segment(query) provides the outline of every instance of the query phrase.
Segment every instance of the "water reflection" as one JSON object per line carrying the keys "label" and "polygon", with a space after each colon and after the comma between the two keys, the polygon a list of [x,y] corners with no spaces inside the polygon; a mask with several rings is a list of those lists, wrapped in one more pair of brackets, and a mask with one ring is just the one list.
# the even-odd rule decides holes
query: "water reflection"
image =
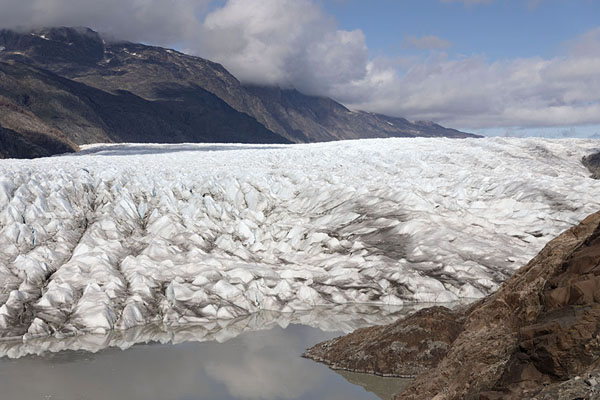
{"label": "water reflection", "polygon": [[264,331],[245,333],[224,343],[214,341],[181,343],[176,345],[158,344],[137,344],[125,351],[115,348],[107,348],[96,353],[73,351],[45,354],[41,356],[30,355],[17,359],[0,359],[0,392],[5,399],[131,399],[191,400],[200,399],[321,399],[325,400],[350,399],[378,399],[375,395],[358,386],[351,384],[335,372],[322,365],[300,357],[301,353],[309,346],[337,335],[342,332],[324,332],[318,329],[299,325],[290,325],[285,329],[278,327]]}
{"label": "water reflection", "polygon": [[265,311],[231,320],[220,320],[200,325],[188,325],[177,327],[166,327],[161,324],[138,327],[124,331],[116,331],[105,335],[91,334],[68,337],[47,337],[24,341],[20,340],[0,342],[0,357],[18,358],[31,354],[41,355],[50,352],[54,353],[67,350],[84,350],[93,353],[108,347],[128,348],[138,343],[180,343],[192,341],[197,342],[215,340],[219,342],[225,342],[245,332],[267,330],[278,326],[284,328],[290,324],[299,324],[315,327],[325,331],[336,331],[348,333],[360,327],[391,323],[403,315],[429,305],[425,303],[408,307],[380,307],[369,305],[349,305],[333,307],[318,307],[309,311],[300,311],[292,313],[282,313]]}
{"label": "water reflection", "polygon": [[392,400],[393,396],[405,390],[413,379],[407,378],[395,378],[383,377],[370,374],[365,374],[346,371],[336,371],[349,382],[355,385],[360,385],[366,390],[375,394],[379,398],[383,400]]}

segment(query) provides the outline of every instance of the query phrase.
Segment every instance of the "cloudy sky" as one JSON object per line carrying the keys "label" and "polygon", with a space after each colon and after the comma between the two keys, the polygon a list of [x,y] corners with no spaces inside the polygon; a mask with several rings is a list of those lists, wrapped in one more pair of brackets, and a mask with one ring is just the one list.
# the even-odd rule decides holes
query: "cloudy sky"
{"label": "cloudy sky", "polygon": [[219,0],[0,0],[0,27],[21,28],[56,25],[88,26],[120,38],[171,47],[220,62],[244,82],[294,87],[307,93],[330,96],[350,107],[414,119],[426,119],[469,131],[499,135],[600,136],[600,1],[588,0]]}

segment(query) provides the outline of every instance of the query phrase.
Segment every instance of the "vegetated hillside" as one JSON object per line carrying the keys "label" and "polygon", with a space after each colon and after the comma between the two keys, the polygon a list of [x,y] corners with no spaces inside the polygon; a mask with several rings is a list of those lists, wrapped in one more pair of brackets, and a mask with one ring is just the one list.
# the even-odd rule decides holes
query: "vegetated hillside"
{"label": "vegetated hillside", "polygon": [[597,337],[600,330],[600,211],[585,219],[580,225],[570,229],[551,241],[536,257],[523,267],[495,293],[465,309],[453,311],[440,307],[423,310],[388,326],[360,329],[345,337],[320,344],[307,351],[307,356],[339,368],[397,375],[419,375],[408,389],[396,397],[403,399],[519,399],[527,398],[548,399],[600,399],[600,344]]}
{"label": "vegetated hillside", "polygon": [[[368,113],[351,111],[331,99],[304,95],[294,90],[284,90],[274,87],[256,87],[244,86],[220,64],[167,49],[122,41],[106,41],[98,33],[86,28],[63,28],[44,29],[25,33],[6,30],[0,31],[0,61],[21,63],[47,78],[50,72],[60,77],[86,85],[78,86],[60,80],[60,85],[69,87],[70,95],[77,97],[88,111],[83,115],[69,111],[48,120],[46,115],[38,116],[55,129],[68,129],[63,135],[79,144],[95,142],[101,139],[115,141],[130,137],[135,141],[191,141],[269,143],[306,142],[377,137],[414,136],[437,136],[460,137],[474,136],[431,123],[411,123],[407,120]],[[47,102],[53,95],[64,96],[63,89],[56,91],[46,90],[48,97],[36,98],[37,102]],[[94,92],[93,102],[102,97],[99,103],[90,103],[86,97],[92,87],[113,97]],[[28,82],[21,82],[20,92],[29,92]],[[0,90],[7,92],[13,91],[0,80]],[[122,104],[131,102],[135,103],[126,108]],[[28,110],[34,112],[27,104],[21,104]],[[35,86],[30,89],[34,92],[39,88]]]}

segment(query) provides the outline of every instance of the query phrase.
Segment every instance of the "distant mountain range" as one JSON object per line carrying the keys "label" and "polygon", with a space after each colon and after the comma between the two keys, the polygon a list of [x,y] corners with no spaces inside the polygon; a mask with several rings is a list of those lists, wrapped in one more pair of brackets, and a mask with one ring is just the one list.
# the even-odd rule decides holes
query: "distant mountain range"
{"label": "distant mountain range", "polygon": [[61,28],[45,29],[24,33],[0,29],[0,157],[37,157],[77,150],[77,145],[100,142],[157,142],[162,143],[193,142],[284,143],[313,142],[364,138],[438,136],[461,138],[477,136],[427,122],[411,122],[405,119],[348,109],[330,98],[309,96],[292,89],[243,85],[220,64],[169,49],[128,42],[105,41],[97,32],[87,28]]}

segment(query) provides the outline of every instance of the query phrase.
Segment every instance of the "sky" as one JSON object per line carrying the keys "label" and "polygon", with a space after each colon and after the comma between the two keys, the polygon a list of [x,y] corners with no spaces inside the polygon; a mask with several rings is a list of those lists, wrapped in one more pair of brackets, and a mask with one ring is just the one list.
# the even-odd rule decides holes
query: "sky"
{"label": "sky", "polygon": [[592,0],[230,0],[0,0],[0,27],[26,29],[45,26],[87,26],[114,37],[169,47],[219,62],[243,82],[292,87],[309,94],[329,96],[352,108],[404,117],[413,120],[433,120],[446,126],[489,135],[572,137],[600,136],[600,1]]}

